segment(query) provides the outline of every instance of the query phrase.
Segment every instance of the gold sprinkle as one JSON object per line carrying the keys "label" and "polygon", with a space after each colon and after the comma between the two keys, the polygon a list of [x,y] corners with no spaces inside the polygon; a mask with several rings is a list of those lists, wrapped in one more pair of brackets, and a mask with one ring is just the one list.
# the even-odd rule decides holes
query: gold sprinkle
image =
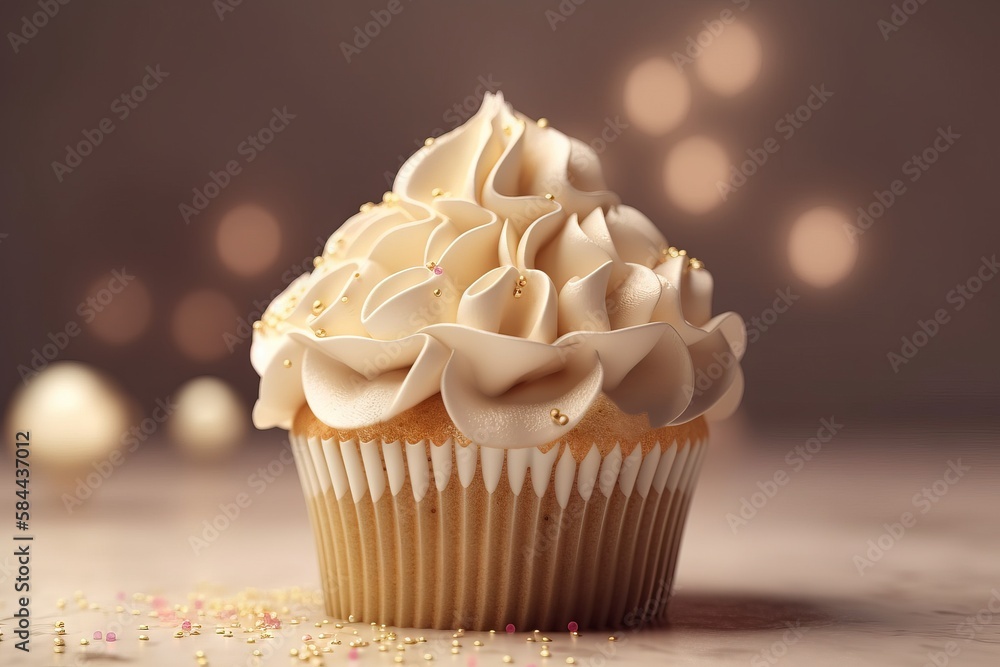
{"label": "gold sprinkle", "polygon": [[504,125],[503,127],[503,131],[505,135],[510,136],[512,133],[512,128],[508,125]]}
{"label": "gold sprinkle", "polygon": [[65,626],[65,622],[63,621],[57,621],[54,625],[55,628],[64,628]]}
{"label": "gold sprinkle", "polygon": [[432,261],[430,261],[425,264],[425,266],[428,270],[432,270],[437,266],[436,262]]}
{"label": "gold sprinkle", "polygon": [[429,653],[425,653],[422,658],[426,661],[432,661],[433,659],[433,655]]}
{"label": "gold sprinkle", "polygon": [[703,269],[705,265],[698,259],[691,257],[688,262],[689,267],[693,269]]}
{"label": "gold sprinkle", "polygon": [[65,646],[65,641],[62,639],[58,637],[57,636],[54,640],[54,645],[57,646]]}
{"label": "gold sprinkle", "polygon": [[88,639],[84,638],[83,637],[80,641],[80,645],[85,646],[89,645],[90,643]]}
{"label": "gold sprinkle", "polygon": [[[322,328],[318,329],[316,329],[314,333],[318,338],[322,338],[326,336],[327,332]],[[294,620],[293,619],[292,624],[296,624],[299,622]]]}
{"label": "gold sprinkle", "polygon": [[452,646],[456,647],[460,647],[461,646],[460,642],[456,639],[455,638],[452,642]]}
{"label": "gold sprinkle", "polygon": [[61,654],[65,652],[65,647],[55,646],[53,649],[54,653]]}
{"label": "gold sprinkle", "polygon": [[149,639],[149,637],[148,636],[143,634],[144,635],[139,635],[138,639],[141,641],[148,641]]}
{"label": "gold sprinkle", "polygon": [[[347,303],[349,299],[348,298],[346,295],[344,296],[342,296],[340,300],[343,303]],[[321,626],[316,626],[319,627]]]}
{"label": "gold sprinkle", "polygon": [[504,663],[508,664],[513,663],[514,659],[511,655],[504,655],[502,659]]}
{"label": "gold sprinkle", "polygon": [[436,297],[440,297],[442,295],[442,291],[439,289],[434,289],[433,291],[433,295]]}
{"label": "gold sprinkle", "polygon": [[289,650],[289,654],[291,657],[295,657],[299,655],[299,651],[297,649],[293,648]]}
{"label": "gold sprinkle", "polygon": [[523,291],[520,287],[516,287],[513,292],[513,297],[515,298],[519,298],[523,295]]}
{"label": "gold sprinkle", "polygon": [[681,256],[685,256],[687,255],[687,251],[682,249],[680,250],[678,250],[678,255]]}
{"label": "gold sprinkle", "polygon": [[612,635],[613,636],[609,636],[608,640],[609,642],[613,642],[617,641],[618,638],[616,636]]}
{"label": "gold sprinkle", "polygon": [[428,137],[430,138],[425,139],[424,144],[426,146],[430,146],[434,143],[435,139],[432,137]]}
{"label": "gold sprinkle", "polygon": [[360,206],[359,211],[360,212],[364,213],[370,211],[376,205],[372,202],[366,202],[366,203]]}
{"label": "gold sprinkle", "polygon": [[567,665],[568,664],[574,664],[576,663],[575,658],[571,657],[567,657],[565,661]]}
{"label": "gold sprinkle", "polygon": [[394,662],[399,663],[403,663],[404,659],[402,655],[396,655],[394,658]]}
{"label": "gold sprinkle", "polygon": [[478,640],[474,640],[473,645],[477,647],[481,647],[484,645],[482,641]]}
{"label": "gold sprinkle", "polygon": [[65,599],[58,599],[56,603],[57,608],[61,609],[65,608],[66,604],[66,603]]}
{"label": "gold sprinkle", "polygon": [[256,642],[255,638],[251,637],[246,639],[246,643],[248,644],[252,644],[256,643]]}
{"label": "gold sprinkle", "polygon": [[[285,368],[291,368],[293,364],[292,363],[290,359],[284,359],[282,363]],[[143,629],[142,625],[139,629]],[[148,627],[144,628],[148,630]]]}
{"label": "gold sprinkle", "polygon": [[549,126],[549,121],[547,118],[541,117],[543,118],[539,118],[536,122],[537,126],[541,128],[545,128]]}
{"label": "gold sprinkle", "polygon": [[205,658],[205,653],[203,650],[200,650],[196,651],[195,656],[197,658]]}
{"label": "gold sprinkle", "polygon": [[554,195],[550,193],[547,193],[544,195],[546,199],[551,201],[555,199],[555,197]]}
{"label": "gold sprinkle", "polygon": [[324,260],[323,256],[318,256],[314,258],[313,263],[314,268],[317,268],[323,264]]}
{"label": "gold sprinkle", "polygon": [[523,287],[526,285],[527,281],[525,276],[520,274],[517,281],[517,285]]}
{"label": "gold sprinkle", "polygon": [[252,653],[252,654],[254,657],[258,657],[262,656],[262,651],[258,649],[255,649]]}
{"label": "gold sprinkle", "polygon": [[[263,326],[263,325],[262,321],[258,320],[253,323],[252,328],[255,330],[260,330]],[[116,607],[117,612],[119,608]]]}
{"label": "gold sprinkle", "polygon": [[383,194],[383,202],[387,204],[392,203],[398,200],[398,198],[396,194],[390,191],[388,191]]}
{"label": "gold sprinkle", "polygon": [[525,638],[527,642],[534,642],[536,641],[534,637],[533,636],[529,636]]}
{"label": "gold sprinkle", "polygon": [[[356,280],[361,278],[361,276],[360,272],[356,272],[353,274],[353,278]],[[329,621],[324,621],[324,623],[327,623]]]}
{"label": "gold sprinkle", "polygon": [[311,308],[313,313],[318,313],[322,311],[324,306],[322,301],[317,299],[313,303]]}
{"label": "gold sprinkle", "polygon": [[178,631],[174,633],[174,637],[177,638],[182,638],[185,636],[184,635],[183,631]]}
{"label": "gold sprinkle", "polygon": [[140,625],[138,628],[138,630],[143,631],[147,631],[149,630],[149,626],[147,625]]}
{"label": "gold sprinkle", "polygon": [[677,248],[672,246],[670,246],[666,251],[667,254],[671,257],[675,257],[679,256],[679,252]]}
{"label": "gold sprinkle", "polygon": [[551,639],[547,637],[543,636],[542,635],[541,640],[543,643],[547,643],[551,642]]}
{"label": "gold sprinkle", "polygon": [[551,652],[546,648],[543,648],[540,652],[540,656],[546,658],[551,656]]}
{"label": "gold sprinkle", "polygon": [[417,641],[420,643],[426,643],[427,641],[425,637],[421,636],[417,638]]}
{"label": "gold sprinkle", "polygon": [[450,649],[452,654],[459,654],[460,652],[460,648],[456,647],[453,647]]}
{"label": "gold sprinkle", "polygon": [[439,197],[443,195],[444,191],[440,188],[434,188],[431,193],[433,197]]}
{"label": "gold sprinkle", "polygon": [[496,630],[495,629],[491,629],[490,631],[489,629],[489,634],[496,634]]}

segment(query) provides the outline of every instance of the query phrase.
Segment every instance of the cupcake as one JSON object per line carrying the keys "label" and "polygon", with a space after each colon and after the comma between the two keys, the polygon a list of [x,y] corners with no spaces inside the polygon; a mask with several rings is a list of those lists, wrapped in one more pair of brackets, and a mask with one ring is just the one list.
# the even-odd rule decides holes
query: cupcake
{"label": "cupcake", "polygon": [[745,345],[744,322],[734,313],[711,316],[712,278],[700,261],[669,245],[655,224],[605,188],[597,156],[588,145],[514,111],[499,95],[487,95],[478,113],[462,126],[428,142],[405,163],[380,203],[366,203],[331,236],[312,273],[297,278],[271,303],[255,327],[250,360],[262,379],[253,417],[257,428],[287,428],[316,538],[326,609],[331,616],[406,627],[488,629],[500,628],[631,627],[663,618],[687,510],[708,436],[706,417],[724,417],[737,407],[743,389],[739,360]]}

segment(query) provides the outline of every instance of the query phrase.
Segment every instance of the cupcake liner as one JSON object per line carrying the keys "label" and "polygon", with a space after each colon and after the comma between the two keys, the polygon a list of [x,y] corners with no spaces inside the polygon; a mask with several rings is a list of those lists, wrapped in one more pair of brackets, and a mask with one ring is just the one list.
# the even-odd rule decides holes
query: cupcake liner
{"label": "cupcake liner", "polygon": [[595,445],[580,461],[566,444],[549,448],[503,449],[457,445],[450,440],[442,444],[322,439],[292,432],[290,437],[317,543],[326,609],[331,616],[403,627],[497,629],[513,623],[518,628],[559,629],[574,621],[582,628],[633,627],[663,620],[689,502],[705,447],[704,440],[632,448],[626,457],[619,446],[602,456]]}

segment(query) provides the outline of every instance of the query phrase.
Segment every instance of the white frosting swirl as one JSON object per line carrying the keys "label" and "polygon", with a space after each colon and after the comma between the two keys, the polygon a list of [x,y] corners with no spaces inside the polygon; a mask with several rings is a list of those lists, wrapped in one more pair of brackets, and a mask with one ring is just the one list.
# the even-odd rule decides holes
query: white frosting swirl
{"label": "white frosting swirl", "polygon": [[708,412],[720,417],[735,409],[743,389],[738,361],[746,345],[743,321],[733,312],[711,317],[712,278],[700,263],[671,247],[650,220],[605,189],[597,157],[587,145],[515,113],[499,95],[488,95],[478,113],[462,126],[423,147],[405,163],[381,204],[367,204],[331,237],[314,271],[295,280],[268,308],[254,334],[250,358],[262,381],[253,419],[259,428],[288,427],[305,401],[320,420],[335,428],[358,428],[389,419],[440,392],[451,419],[465,436],[480,445],[513,448],[536,446],[556,440],[574,427],[602,391],[628,413],[646,413],[653,427],[685,422]]}

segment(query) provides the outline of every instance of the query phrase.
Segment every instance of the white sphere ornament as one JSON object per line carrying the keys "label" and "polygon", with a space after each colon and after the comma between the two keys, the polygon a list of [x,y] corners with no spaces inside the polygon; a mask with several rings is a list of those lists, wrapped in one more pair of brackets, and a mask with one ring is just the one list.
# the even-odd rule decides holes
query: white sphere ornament
{"label": "white sphere ornament", "polygon": [[205,376],[193,379],[184,384],[174,397],[175,411],[168,425],[170,435],[186,454],[199,459],[220,459],[234,452],[247,431],[249,422],[248,411],[235,391],[226,383],[218,378]]}
{"label": "white sphere ornament", "polygon": [[69,470],[86,467],[105,458],[114,450],[120,448],[129,425],[129,411],[124,395],[112,381],[88,365],[78,362],[65,361],[50,364],[16,393],[8,409],[6,421],[8,432],[30,431],[30,461],[32,466]]}

